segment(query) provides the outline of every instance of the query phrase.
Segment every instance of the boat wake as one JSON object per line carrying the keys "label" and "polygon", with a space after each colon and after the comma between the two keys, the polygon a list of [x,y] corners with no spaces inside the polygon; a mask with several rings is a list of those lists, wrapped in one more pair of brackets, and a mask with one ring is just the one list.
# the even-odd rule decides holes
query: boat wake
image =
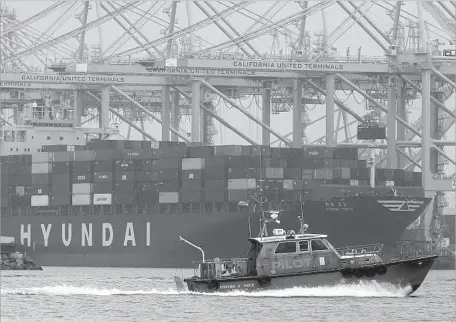
{"label": "boat wake", "polygon": [[389,284],[381,284],[374,282],[367,282],[354,285],[342,285],[330,287],[321,287],[311,288],[299,287],[282,290],[268,290],[255,292],[235,291],[224,293],[197,293],[185,291],[178,291],[174,289],[127,290],[89,287],[87,286],[73,286],[64,284],[60,285],[29,288],[5,289],[1,289],[1,295],[46,295],[55,296],[70,295],[105,296],[125,295],[123,296],[144,295],[158,295],[201,296],[232,297],[274,297],[278,298],[307,297],[406,297],[410,291],[409,287],[399,288]]}

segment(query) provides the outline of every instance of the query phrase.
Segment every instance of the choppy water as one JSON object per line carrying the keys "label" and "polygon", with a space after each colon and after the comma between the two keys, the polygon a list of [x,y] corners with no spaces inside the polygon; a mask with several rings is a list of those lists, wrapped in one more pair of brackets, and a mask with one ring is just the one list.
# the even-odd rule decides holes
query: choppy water
{"label": "choppy water", "polygon": [[[368,284],[363,287],[346,286],[317,288],[299,288],[282,291],[269,291],[258,293],[237,292],[217,295],[202,295],[176,292],[172,275],[182,272],[167,269],[84,268],[63,267],[44,267],[44,271],[1,271],[1,321],[54,321],[58,320],[77,321],[272,321],[456,321],[455,292],[456,280],[455,271],[431,271],[422,287],[411,297],[404,297],[404,290],[372,284]],[[185,276],[193,274],[191,270],[183,270]]]}

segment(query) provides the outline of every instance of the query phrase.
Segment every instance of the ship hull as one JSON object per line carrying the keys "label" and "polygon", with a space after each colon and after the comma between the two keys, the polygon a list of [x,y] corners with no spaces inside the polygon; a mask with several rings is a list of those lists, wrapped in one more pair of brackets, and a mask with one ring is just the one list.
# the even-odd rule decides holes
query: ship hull
{"label": "ship hull", "polygon": [[[179,244],[176,237],[180,235],[203,247],[207,256],[235,257],[240,254],[247,253],[249,245],[245,236],[257,236],[259,226],[259,214],[251,212],[213,212],[209,213],[181,213],[177,214],[62,216],[51,215],[3,217],[1,224],[1,235],[12,236],[25,245],[28,253],[44,266],[154,267],[158,268],[181,267],[191,267],[194,259],[199,256],[198,251],[185,245]],[[306,201],[304,208],[305,218],[311,232],[329,234],[331,243],[336,247],[349,245],[379,243],[387,245],[399,240],[404,229],[422,214],[429,203],[426,198],[417,198],[424,202],[417,208],[404,212],[393,211],[377,201],[374,197],[332,199],[329,203],[324,201]],[[287,211],[281,217],[280,227],[292,229],[297,226],[298,211]],[[272,224],[270,230],[275,228]]]}
{"label": "ship hull", "polygon": [[422,284],[433,264],[437,256],[429,256],[408,260],[398,261],[386,263],[382,266],[363,267],[349,277],[345,274],[343,269],[338,269],[322,271],[314,271],[290,275],[232,278],[208,280],[186,279],[188,290],[192,292],[208,293],[219,292],[242,291],[252,292],[256,291],[284,289],[296,287],[314,287],[344,285],[356,285],[363,281],[368,282],[387,283],[395,286],[404,288],[406,292],[405,295],[409,295],[416,291]]}

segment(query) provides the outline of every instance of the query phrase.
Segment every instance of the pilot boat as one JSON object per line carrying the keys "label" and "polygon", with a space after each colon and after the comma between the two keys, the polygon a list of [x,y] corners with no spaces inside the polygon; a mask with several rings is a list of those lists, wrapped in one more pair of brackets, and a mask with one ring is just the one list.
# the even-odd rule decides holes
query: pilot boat
{"label": "pilot boat", "polygon": [[202,260],[196,262],[195,276],[183,279],[177,276],[173,277],[178,289],[204,293],[238,291],[254,291],[284,289],[296,287],[306,287],[333,286],[343,284],[358,284],[362,281],[375,281],[382,284],[386,283],[403,288],[408,296],[417,290],[423,282],[438,255],[395,258],[385,260],[381,259],[383,244],[375,244],[360,246],[351,246],[335,249],[329,241],[327,235],[306,233],[308,226],[304,222],[302,216],[298,217],[300,224],[300,230],[297,235],[293,230],[274,229],[272,236],[268,236],[266,225],[273,221],[278,222],[278,211],[271,212],[262,210],[261,230],[258,237],[248,239],[251,245],[249,252],[245,258],[220,259],[221,258],[205,259],[204,249],[179,236],[180,240],[201,251],[202,255]]}

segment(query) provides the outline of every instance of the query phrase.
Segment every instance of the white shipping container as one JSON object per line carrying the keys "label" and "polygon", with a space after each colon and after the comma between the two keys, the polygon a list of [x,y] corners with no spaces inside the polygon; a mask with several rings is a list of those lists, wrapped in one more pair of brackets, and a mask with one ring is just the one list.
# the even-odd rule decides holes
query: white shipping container
{"label": "white shipping container", "polygon": [[201,158],[183,158],[182,161],[182,170],[201,170],[205,168],[205,159]]}
{"label": "white shipping container", "polygon": [[0,236],[0,243],[13,243],[15,242],[15,238],[14,237],[4,236]]}
{"label": "white shipping container", "polygon": [[350,185],[353,186],[358,186],[359,184],[359,180],[355,179],[351,179],[350,181]]}
{"label": "white shipping container", "polygon": [[275,168],[267,167],[265,171],[265,178],[268,179],[283,179],[283,168]]}
{"label": "white shipping container", "polygon": [[286,179],[284,180],[283,181],[283,186],[284,190],[294,190],[294,181],[290,179]]}
{"label": "white shipping container", "polygon": [[228,182],[228,190],[244,190],[255,189],[257,185],[256,184],[256,179],[254,178],[243,178],[239,179],[229,179]]}
{"label": "white shipping container", "polygon": [[47,152],[40,152],[36,153],[33,153],[32,156],[32,163],[47,163],[52,160],[50,160],[50,154]]}
{"label": "white shipping container", "polygon": [[24,196],[25,192],[25,187],[23,186],[16,186],[16,195],[19,196]]}
{"label": "white shipping container", "polygon": [[90,194],[92,191],[92,185],[89,183],[76,183],[72,184],[72,193],[75,194]]}
{"label": "white shipping container", "polygon": [[160,192],[159,195],[159,203],[179,203],[179,192]]}
{"label": "white shipping container", "polygon": [[91,203],[91,195],[89,194],[73,194],[72,197],[72,205],[90,205]]}
{"label": "white shipping container", "polygon": [[31,206],[34,207],[42,207],[49,206],[49,195],[32,195],[31,198]]}
{"label": "white shipping container", "polygon": [[94,194],[93,203],[95,205],[111,205],[112,201],[112,194]]}
{"label": "white shipping container", "polygon": [[49,163],[47,162],[44,162],[40,163],[32,163],[32,167],[31,172],[33,174],[39,174],[50,173],[51,167]]}

